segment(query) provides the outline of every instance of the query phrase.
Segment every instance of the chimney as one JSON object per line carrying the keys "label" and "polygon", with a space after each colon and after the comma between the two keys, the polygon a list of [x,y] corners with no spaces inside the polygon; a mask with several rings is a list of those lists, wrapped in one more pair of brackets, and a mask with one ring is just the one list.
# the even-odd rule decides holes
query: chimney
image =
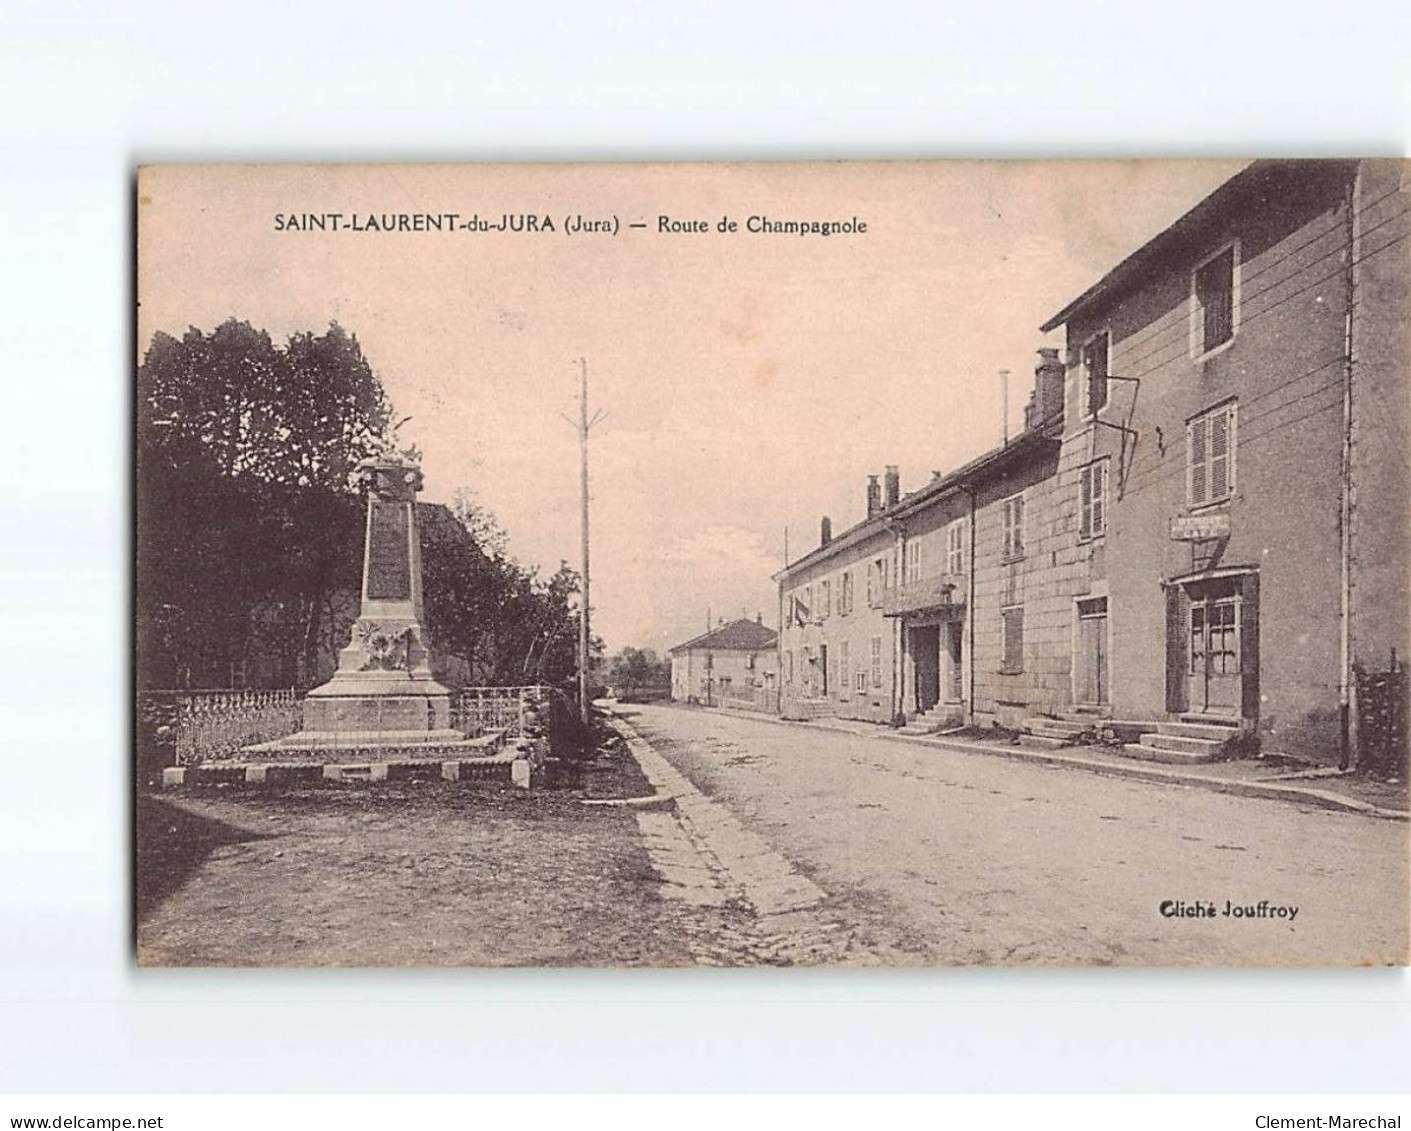
{"label": "chimney", "polygon": [[832,541],[832,534],[831,519],[827,516],[823,516],[820,525],[820,546],[825,547]]}
{"label": "chimney", "polygon": [[897,465],[887,465],[885,471],[885,506],[889,508],[898,504],[900,497],[900,489],[899,470]]}
{"label": "chimney", "polygon": [[1051,419],[1062,416],[1064,409],[1065,367],[1056,348],[1045,347],[1038,350],[1039,361],[1035,369],[1035,385],[1033,394],[1025,412],[1025,428],[1031,428]]}
{"label": "chimney", "polygon": [[867,487],[867,518],[872,518],[882,509],[881,496],[881,488],[876,475],[869,475]]}
{"label": "chimney", "polygon": [[756,625],[762,625],[762,612],[757,611],[756,620]]}

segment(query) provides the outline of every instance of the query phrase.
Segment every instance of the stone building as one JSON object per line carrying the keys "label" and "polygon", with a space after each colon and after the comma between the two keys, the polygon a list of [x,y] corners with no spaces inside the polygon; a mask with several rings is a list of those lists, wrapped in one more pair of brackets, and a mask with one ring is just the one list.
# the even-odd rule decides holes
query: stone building
{"label": "stone building", "polygon": [[1064,448],[1080,452],[1093,540],[1090,594],[1074,601],[1108,618],[1101,688],[1092,701],[1117,717],[1221,723],[1269,748],[1329,759],[1347,755],[1354,664],[1383,669],[1411,646],[1408,565],[1407,330],[1411,195],[1403,162],[1255,161],[1050,318],[1043,330],[1065,327],[1068,347]]}
{"label": "stone building", "polygon": [[725,624],[669,649],[672,683],[672,698],[677,701],[714,705],[741,706],[773,711],[777,710],[777,633],[763,624],[761,615],[754,620],[741,619]]}
{"label": "stone building", "polygon": [[885,493],[876,476],[868,477],[865,519],[834,539],[829,518],[820,520],[820,546],[775,575],[780,597],[780,667],[781,711],[786,717],[805,718],[827,714],[886,722],[896,714],[899,673],[896,624],[883,613],[883,598],[893,587],[898,565],[892,515],[900,500],[900,478],[896,467],[887,467]]}
{"label": "stone building", "polygon": [[897,468],[887,468],[884,494],[870,477],[866,519],[834,538],[825,518],[819,547],[777,574],[781,604],[781,676],[785,714],[800,718],[829,714],[930,728],[946,724],[1018,722],[1034,711],[1070,703],[1071,595],[1085,586],[1087,553],[1078,543],[1076,519],[1076,473],[1062,452],[1063,366],[1054,350],[1042,351],[1024,429],[1015,439],[902,497]]}
{"label": "stone building", "polygon": [[1105,719],[1138,757],[1201,761],[1237,744],[1344,762],[1357,745],[1356,674],[1396,669],[1411,648],[1408,314],[1411,309],[1411,186],[1404,162],[1256,161],[1068,304],[1040,329],[1066,328],[1067,357],[1042,349],[1023,430],[1016,438],[903,497],[891,467],[884,498],[870,481],[867,517],[835,538],[825,518],[819,547],[777,574],[781,606],[781,682],[785,715],[837,714],[930,729],[960,722],[1056,731],[1058,742]]}

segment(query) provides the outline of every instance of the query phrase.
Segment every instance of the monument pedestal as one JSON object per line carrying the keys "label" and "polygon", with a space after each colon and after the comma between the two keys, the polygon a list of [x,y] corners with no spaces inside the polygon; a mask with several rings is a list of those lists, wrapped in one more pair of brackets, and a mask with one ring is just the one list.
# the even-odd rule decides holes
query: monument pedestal
{"label": "monument pedestal", "polygon": [[431,677],[429,648],[424,636],[421,554],[415,499],[423,481],[420,470],[391,458],[365,461],[357,471],[368,496],[360,613],[347,646],[340,652],[337,671],[328,682],[310,691],[303,702],[302,730],[286,738],[246,748],[241,755],[268,758],[292,755],[371,759],[388,756],[437,758],[466,754],[485,747],[481,740],[469,740],[451,725],[450,691]]}

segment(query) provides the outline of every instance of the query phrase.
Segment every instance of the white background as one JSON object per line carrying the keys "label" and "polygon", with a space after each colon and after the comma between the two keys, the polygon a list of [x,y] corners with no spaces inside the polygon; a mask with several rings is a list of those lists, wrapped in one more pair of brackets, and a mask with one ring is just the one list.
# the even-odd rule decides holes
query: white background
{"label": "white background", "polygon": [[0,499],[4,644],[0,654],[0,1091],[631,1089],[1322,1090],[1411,1090],[1411,985],[1403,972],[876,971],[502,972],[140,972],[130,964],[128,784],[132,170],[142,161],[1364,154],[1405,153],[1411,133],[1408,9],[1395,3],[1357,5],[1195,3],[704,4],[200,4],[11,3],[0,10],[0,359],[9,434]]}

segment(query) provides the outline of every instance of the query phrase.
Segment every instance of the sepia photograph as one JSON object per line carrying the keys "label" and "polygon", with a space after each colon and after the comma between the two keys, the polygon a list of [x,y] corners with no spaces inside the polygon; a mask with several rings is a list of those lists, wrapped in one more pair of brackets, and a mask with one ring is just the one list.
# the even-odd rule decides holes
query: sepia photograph
{"label": "sepia photograph", "polygon": [[1411,961],[1411,815],[1408,795],[1411,605],[1411,164],[1394,158],[620,164],[147,164],[135,179],[132,941],[140,967],[1401,967]]}

